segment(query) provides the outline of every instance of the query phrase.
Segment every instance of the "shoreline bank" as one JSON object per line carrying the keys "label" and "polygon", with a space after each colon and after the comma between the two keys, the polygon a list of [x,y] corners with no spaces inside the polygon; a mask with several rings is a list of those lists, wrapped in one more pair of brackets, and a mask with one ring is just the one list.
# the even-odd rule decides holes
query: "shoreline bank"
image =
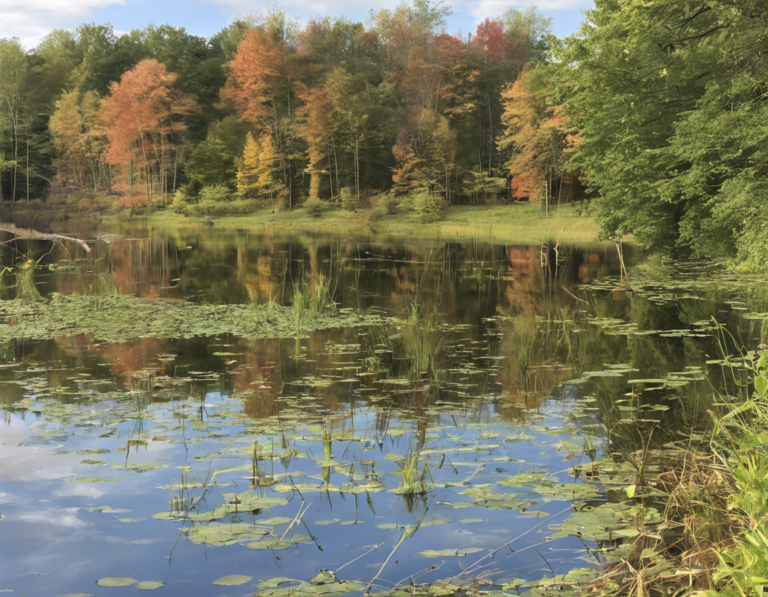
{"label": "shoreline bank", "polygon": [[404,213],[387,215],[376,221],[370,221],[367,209],[356,212],[340,210],[327,210],[318,217],[310,215],[304,207],[287,212],[272,212],[268,208],[238,216],[187,217],[168,211],[157,212],[148,216],[108,216],[103,219],[107,222],[145,222],[150,224],[193,225],[208,224],[224,229],[238,229],[271,234],[290,233],[341,233],[362,236],[405,237],[431,239],[483,240],[515,244],[532,244],[558,241],[571,244],[598,244],[599,227],[591,216],[577,214],[576,207],[567,205],[552,209],[550,217],[539,217],[536,205],[506,205],[502,206],[452,206],[440,212],[440,219],[425,223],[417,213]]}

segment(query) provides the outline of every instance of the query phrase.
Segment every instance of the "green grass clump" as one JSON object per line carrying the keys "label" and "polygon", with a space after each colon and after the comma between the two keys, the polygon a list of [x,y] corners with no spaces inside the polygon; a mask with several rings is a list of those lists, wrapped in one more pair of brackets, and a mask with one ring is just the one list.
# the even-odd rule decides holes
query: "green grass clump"
{"label": "green grass clump", "polygon": [[37,262],[31,259],[28,260],[18,268],[16,276],[16,298],[25,303],[33,303],[38,301],[42,298],[37,288],[35,281]]}

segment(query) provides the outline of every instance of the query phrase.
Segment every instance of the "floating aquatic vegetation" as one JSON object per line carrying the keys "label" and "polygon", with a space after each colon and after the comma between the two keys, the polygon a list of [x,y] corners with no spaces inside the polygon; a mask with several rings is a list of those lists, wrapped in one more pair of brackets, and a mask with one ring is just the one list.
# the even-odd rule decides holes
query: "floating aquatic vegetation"
{"label": "floating aquatic vegetation", "polygon": [[213,585],[226,586],[239,586],[247,583],[253,580],[253,577],[248,576],[244,575],[228,575],[219,578],[213,581]]}
{"label": "floating aquatic vegetation", "polygon": [[143,581],[136,584],[135,588],[139,590],[149,591],[164,588],[166,583],[163,581]]}
{"label": "floating aquatic vegetation", "polygon": [[[131,296],[119,295],[103,297],[101,311],[92,310],[87,296],[55,294],[32,305],[19,301],[0,301],[0,317],[7,322],[0,324],[0,342],[15,338],[42,339],[83,334],[90,334],[95,340],[110,341],[124,341],[144,337],[167,338],[187,338],[228,334],[249,338],[295,338],[296,331],[292,310],[288,307],[274,307],[268,318],[260,318],[257,314],[260,308],[247,305],[211,305],[159,299],[147,301]],[[317,317],[302,320],[302,333],[330,328],[350,328],[383,324],[393,320],[374,314],[367,315],[347,310],[320,313]],[[13,318],[13,323],[8,323],[9,318]]]}
{"label": "floating aquatic vegetation", "polygon": [[137,580],[132,578],[126,577],[107,577],[97,580],[96,583],[98,586],[106,588],[117,587],[124,587],[132,585],[138,582]]}
{"label": "floating aquatic vegetation", "polygon": [[[71,481],[98,483],[93,487],[69,487],[71,503],[95,513],[78,515],[99,529],[108,523],[120,541],[133,541],[139,529],[153,558],[179,537],[186,552],[202,556],[211,546],[237,570],[322,568],[339,553],[340,542],[358,561],[346,571],[367,583],[389,552],[389,563],[444,566],[447,576],[496,549],[510,535],[530,537],[529,555],[540,541],[559,555],[547,579],[535,568],[516,569],[514,579],[504,572],[525,560],[508,550],[495,554],[497,571],[478,577],[483,594],[565,594],[588,575],[559,573],[593,554],[596,559],[627,554],[634,539],[658,532],[663,490],[646,481],[661,472],[654,453],[639,482],[637,467],[607,450],[625,450],[640,427],[669,422],[674,435],[684,393],[696,394],[720,367],[705,365],[706,314],[693,310],[670,322],[638,318],[642,303],[678,309],[699,301],[691,291],[664,292],[644,287],[632,276],[642,300],[633,305],[625,294],[602,302],[600,317],[574,298],[575,308],[529,318],[537,339],[527,365],[529,392],[523,392],[511,326],[518,312],[500,299],[498,313],[478,327],[448,324],[454,314],[434,325],[437,352],[411,333],[425,312],[405,321],[374,311],[364,315],[346,310],[302,310],[301,334],[324,329],[302,345],[302,359],[289,358],[294,343],[248,343],[241,338],[294,338],[296,328],[291,307],[189,304],[163,300],[147,302],[106,293],[98,308],[58,294],[31,305],[0,303],[0,337],[59,338],[53,345],[62,362],[0,367],[0,381],[14,389],[2,411],[31,430],[22,447],[57,454],[56,463]],[[311,580],[275,579],[259,584],[259,593],[280,596],[341,594],[364,591],[401,597],[456,595],[473,586],[453,578],[428,585],[394,586],[345,582],[324,573]],[[109,487],[97,484],[120,479],[77,477],[100,463],[125,471],[125,482]],[[123,509],[91,506],[103,501],[132,508],[131,518],[115,518]],[[115,521],[142,521],[159,512],[136,529],[122,529]],[[118,349],[111,339],[149,338]],[[23,343],[26,355],[44,343]],[[380,543],[385,555],[364,555]],[[184,336],[200,340],[154,341]],[[61,491],[56,479],[45,486]],[[743,314],[743,304],[729,305]]]}
{"label": "floating aquatic vegetation", "polygon": [[278,537],[261,539],[247,544],[246,547],[253,550],[272,550],[276,551],[288,549],[293,546],[308,543],[312,541],[312,537],[298,533],[288,538],[282,538]]}
{"label": "floating aquatic vegetation", "polygon": [[338,580],[333,572],[327,571],[322,571],[308,582],[279,577],[259,584],[259,591],[255,594],[261,597],[317,597],[321,595],[325,597],[335,597],[360,591],[366,588],[363,584],[355,582]]}

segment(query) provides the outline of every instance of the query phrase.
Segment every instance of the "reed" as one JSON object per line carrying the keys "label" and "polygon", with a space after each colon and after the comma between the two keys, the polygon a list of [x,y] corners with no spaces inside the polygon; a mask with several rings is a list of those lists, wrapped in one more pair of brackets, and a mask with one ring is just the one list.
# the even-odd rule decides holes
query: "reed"
{"label": "reed", "polygon": [[36,270],[38,263],[30,258],[17,269],[16,278],[16,298],[26,303],[33,303],[38,301],[42,298],[37,288],[35,281]]}
{"label": "reed", "polygon": [[321,274],[312,287],[302,280],[294,285],[292,303],[296,340],[296,347],[297,355],[300,350],[300,342],[304,331],[304,323],[308,320],[318,320],[326,313],[335,307],[330,279]]}

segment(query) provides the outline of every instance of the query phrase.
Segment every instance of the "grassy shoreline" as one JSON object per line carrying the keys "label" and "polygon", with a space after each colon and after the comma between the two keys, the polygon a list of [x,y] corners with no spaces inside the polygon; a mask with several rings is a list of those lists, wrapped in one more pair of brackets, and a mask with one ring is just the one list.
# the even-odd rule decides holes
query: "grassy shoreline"
{"label": "grassy shoreline", "polygon": [[599,228],[594,219],[587,215],[577,215],[576,206],[568,205],[552,208],[550,217],[539,217],[537,205],[520,204],[497,206],[453,206],[443,210],[439,221],[424,223],[416,213],[388,215],[375,222],[369,222],[367,211],[350,212],[342,210],[328,210],[319,217],[310,216],[305,208],[300,208],[287,212],[272,213],[268,208],[239,216],[187,217],[167,211],[157,212],[146,217],[108,216],[105,221],[143,221],[156,224],[187,225],[212,224],[219,228],[246,230],[268,234],[303,233],[342,233],[360,236],[403,237],[433,239],[454,239],[463,240],[476,239],[515,244],[533,244],[560,239],[565,244],[593,244],[598,242]]}

